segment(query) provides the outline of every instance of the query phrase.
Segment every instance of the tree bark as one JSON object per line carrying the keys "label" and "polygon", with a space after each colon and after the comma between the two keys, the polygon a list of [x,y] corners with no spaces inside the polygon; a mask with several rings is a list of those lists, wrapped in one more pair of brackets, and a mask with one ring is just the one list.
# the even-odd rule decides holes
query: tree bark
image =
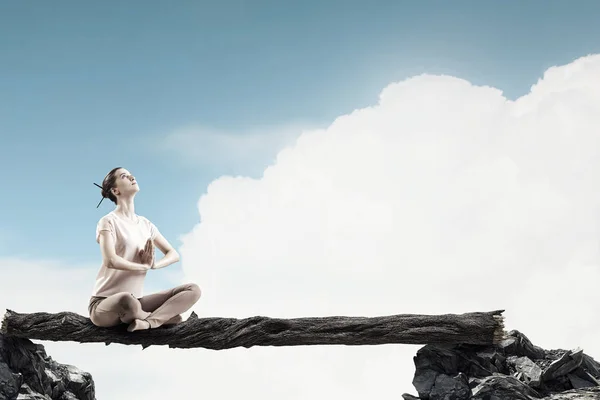
{"label": "tree bark", "polygon": [[154,345],[167,345],[171,348],[202,348],[220,350],[237,347],[270,346],[329,345],[431,344],[473,344],[488,345],[498,343],[505,338],[503,310],[459,314],[425,315],[402,314],[388,316],[366,317],[331,316],[284,319],[256,316],[242,319],[230,318],[200,318],[194,313],[185,321],[176,325],[160,327],[156,329],[128,332],[125,324],[110,328],[97,327],[87,318],[73,312],[63,312],[52,314],[43,312],[24,314],[6,310],[1,329],[4,335],[51,341],[103,342],[107,345],[114,343],[129,345],[140,345],[144,348]]}

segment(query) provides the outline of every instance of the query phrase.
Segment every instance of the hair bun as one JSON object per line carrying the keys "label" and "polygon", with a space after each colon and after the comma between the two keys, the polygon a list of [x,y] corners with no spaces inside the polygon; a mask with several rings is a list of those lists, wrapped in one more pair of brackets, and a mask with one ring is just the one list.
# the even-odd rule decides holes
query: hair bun
{"label": "hair bun", "polygon": [[115,195],[110,191],[116,184],[116,172],[122,167],[116,167],[111,170],[105,177],[103,180],[102,185],[99,185],[95,182],[94,185],[101,189],[101,193],[102,197],[101,201],[98,203],[97,208],[101,204],[103,199],[106,198],[110,199],[113,203],[117,204],[117,199]]}
{"label": "hair bun", "polygon": [[109,197],[109,191],[107,191],[104,187],[101,189],[101,193],[102,197],[107,198]]}

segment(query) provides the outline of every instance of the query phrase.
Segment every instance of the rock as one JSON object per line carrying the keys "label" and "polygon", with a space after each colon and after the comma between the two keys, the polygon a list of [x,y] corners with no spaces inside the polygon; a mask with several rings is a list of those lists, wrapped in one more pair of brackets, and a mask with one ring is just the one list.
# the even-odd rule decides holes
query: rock
{"label": "rock", "polygon": [[583,371],[580,373],[584,375],[583,379],[580,375],[572,374],[568,374],[567,376],[569,379],[573,388],[577,389],[597,386],[593,377],[587,372]]}
{"label": "rock", "polygon": [[26,383],[25,383],[21,386],[18,397],[15,399],[20,400],[51,400],[53,399],[49,396],[38,393],[34,390]]}
{"label": "rock", "polygon": [[73,366],[60,364],[47,355],[43,346],[39,344],[35,344],[27,339],[8,337],[0,334],[0,399],[13,400],[95,400],[95,386],[91,375]]}
{"label": "rock", "polygon": [[[12,399],[17,397],[19,390],[23,383],[23,375],[13,373],[6,363],[0,359],[0,399]],[[0,344],[1,347],[1,341]]]}
{"label": "rock", "polygon": [[[600,377],[600,364],[593,359],[589,356],[585,354],[583,354],[583,356],[582,367],[587,371],[593,376],[596,377]],[[598,384],[600,385],[600,381]]]}
{"label": "rock", "polygon": [[65,391],[61,397],[60,396],[60,400],[76,400],[79,398],[72,393],[68,391]]}
{"label": "rock", "polygon": [[462,372],[453,377],[444,374],[440,374],[436,377],[435,382],[429,394],[430,400],[467,400],[471,398],[471,389],[469,386],[468,378]]}
{"label": "rock", "polygon": [[[596,372],[593,368],[587,368],[584,364],[578,368],[571,373],[567,375],[572,384],[574,389],[585,387],[589,387],[600,386],[600,381],[596,377],[600,375],[600,373]],[[592,371],[592,373],[589,372]]]}
{"label": "rock", "polygon": [[[429,399],[430,393],[433,389],[440,374],[446,375],[452,377],[457,376],[460,371],[468,377],[485,377],[498,370],[495,361],[495,357],[493,353],[484,351],[480,351],[476,348],[472,351],[466,350],[471,348],[460,346],[441,346],[427,345],[418,350],[417,355],[414,359],[416,371],[413,381],[413,384],[421,399]],[[469,388],[469,380],[467,377],[466,384]],[[468,352],[469,356],[465,356]]]}
{"label": "rock", "polygon": [[570,390],[557,394],[551,395],[542,399],[543,400],[600,400],[600,387],[596,387],[592,388],[588,388],[575,390]]}
{"label": "rock", "polygon": [[528,338],[518,330],[513,330],[508,333],[508,336],[498,347],[504,351],[504,353],[519,356],[523,356],[533,360],[543,358],[546,352],[541,348],[532,344]]}
{"label": "rock", "polygon": [[511,376],[501,375],[494,375],[483,379],[479,385],[472,390],[472,400],[488,400],[492,399],[497,400],[530,400],[539,398],[540,396],[535,390],[516,378]]}
{"label": "rock", "polygon": [[526,356],[519,357],[515,356],[512,356],[506,359],[509,368],[513,368],[516,372],[516,376],[519,380],[523,381],[533,388],[539,387],[541,383],[542,379],[542,369],[536,364]]}
{"label": "rock", "polygon": [[576,351],[570,351],[566,352],[558,359],[552,362],[545,370],[542,377],[544,381],[548,381],[567,374],[571,372],[577,368],[582,364],[583,358],[583,353],[581,349],[577,349]]}
{"label": "rock", "polygon": [[461,400],[465,399],[494,400],[525,400],[544,399],[548,400],[569,399],[600,399],[600,364],[581,350],[545,350],[532,344],[528,338],[519,331],[513,330],[508,333],[508,337],[496,345],[427,345],[419,349],[414,359],[416,370],[412,381],[420,400]]}

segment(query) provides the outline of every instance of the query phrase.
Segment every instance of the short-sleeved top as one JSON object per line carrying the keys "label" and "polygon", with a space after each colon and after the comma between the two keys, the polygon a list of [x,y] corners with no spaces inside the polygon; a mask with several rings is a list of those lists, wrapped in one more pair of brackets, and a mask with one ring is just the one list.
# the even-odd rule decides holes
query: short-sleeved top
{"label": "short-sleeved top", "polygon": [[[135,221],[124,218],[112,211],[100,219],[96,228],[96,240],[99,244],[100,231],[108,231],[112,235],[115,245],[115,251],[117,255],[129,261],[136,262],[137,253],[144,248],[148,238],[154,239],[159,231],[153,223],[143,216],[136,215]],[[137,298],[142,297],[146,271],[129,271],[110,268],[103,262],[97,276],[92,296],[106,297],[121,292],[130,292]]]}

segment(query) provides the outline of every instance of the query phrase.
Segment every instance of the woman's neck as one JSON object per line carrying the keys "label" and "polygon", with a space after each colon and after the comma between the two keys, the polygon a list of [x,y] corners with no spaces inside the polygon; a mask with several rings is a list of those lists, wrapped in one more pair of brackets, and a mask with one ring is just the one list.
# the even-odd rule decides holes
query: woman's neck
{"label": "woman's neck", "polygon": [[128,201],[127,200],[123,201],[119,198],[119,202],[115,209],[115,212],[120,215],[130,219],[134,219],[135,217],[135,209],[133,199],[132,199]]}

